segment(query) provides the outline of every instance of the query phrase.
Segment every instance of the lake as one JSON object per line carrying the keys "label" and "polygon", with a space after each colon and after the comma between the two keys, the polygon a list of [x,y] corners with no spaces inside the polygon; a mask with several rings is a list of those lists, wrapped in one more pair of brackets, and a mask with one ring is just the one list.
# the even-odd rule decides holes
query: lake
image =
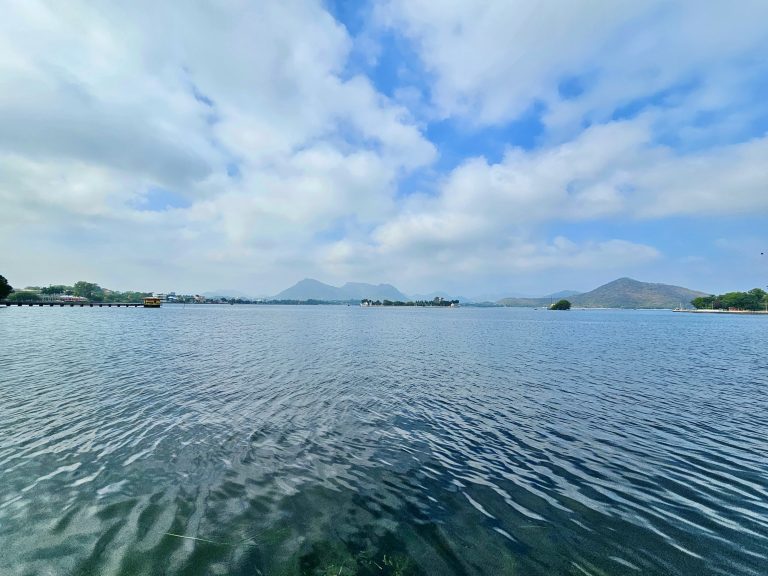
{"label": "lake", "polygon": [[164,306],[160,309],[0,308],[0,574],[11,576],[50,575],[465,575],[768,574],[768,318],[683,314],[661,311],[375,308],[336,306]]}

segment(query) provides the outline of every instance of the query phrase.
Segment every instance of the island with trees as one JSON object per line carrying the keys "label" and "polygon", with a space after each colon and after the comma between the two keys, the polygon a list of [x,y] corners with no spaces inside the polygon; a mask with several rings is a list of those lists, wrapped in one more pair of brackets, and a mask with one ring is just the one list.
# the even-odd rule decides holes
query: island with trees
{"label": "island with trees", "polygon": [[571,302],[565,299],[562,299],[557,302],[549,306],[549,310],[571,310]]}

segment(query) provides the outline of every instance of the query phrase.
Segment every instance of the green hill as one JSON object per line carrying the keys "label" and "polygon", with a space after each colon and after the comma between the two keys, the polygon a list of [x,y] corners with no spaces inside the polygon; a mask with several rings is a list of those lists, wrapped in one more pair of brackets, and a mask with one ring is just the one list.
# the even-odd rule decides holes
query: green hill
{"label": "green hill", "polygon": [[647,283],[627,278],[621,278],[599,287],[590,292],[572,297],[573,306],[588,307],[631,308],[675,308],[679,306],[690,307],[690,301],[695,298],[706,294],[678,286],[655,283]]}
{"label": "green hill", "polygon": [[[575,295],[567,298],[574,307],[603,308],[666,308],[671,309],[680,306],[689,307],[692,299],[707,294],[677,286],[654,283],[647,283],[628,278],[620,278],[586,293]],[[551,298],[504,298],[497,303],[507,306],[523,307],[527,306],[534,307],[546,306],[550,304]]]}

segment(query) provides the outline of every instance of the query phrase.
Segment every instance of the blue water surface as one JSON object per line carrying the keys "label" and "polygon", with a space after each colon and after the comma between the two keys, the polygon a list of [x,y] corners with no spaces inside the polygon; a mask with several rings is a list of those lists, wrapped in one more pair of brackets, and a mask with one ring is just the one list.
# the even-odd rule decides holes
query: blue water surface
{"label": "blue water surface", "polygon": [[767,574],[768,563],[768,317],[695,315],[660,311],[374,308],[338,306],[163,306],[160,310],[113,308],[2,308],[0,321],[0,574],[10,575],[462,575]]}

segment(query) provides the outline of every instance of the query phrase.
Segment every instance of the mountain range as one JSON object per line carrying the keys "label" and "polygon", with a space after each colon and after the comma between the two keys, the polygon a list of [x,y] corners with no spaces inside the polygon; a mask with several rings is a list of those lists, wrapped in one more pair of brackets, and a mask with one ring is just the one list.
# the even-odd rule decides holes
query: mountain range
{"label": "mountain range", "polygon": [[542,298],[552,298],[559,299],[573,297],[581,294],[580,292],[571,290],[564,290],[557,292],[543,296]]}
{"label": "mountain range", "polygon": [[[537,298],[510,297],[500,299],[496,303],[503,306],[520,307],[542,307],[547,306],[557,299],[566,298],[576,307],[601,308],[674,308],[680,306],[687,307],[693,298],[706,295],[705,293],[677,286],[655,283],[647,283],[628,278],[621,278],[584,293],[566,290]],[[340,287],[329,285],[314,279],[304,279],[273,297],[277,300],[316,300],[334,302],[358,301],[363,299],[400,301],[417,300],[430,300],[438,296],[447,299],[458,299],[462,302],[470,303],[471,299],[460,297],[454,297],[444,292],[434,292],[427,294],[415,294],[409,297],[390,284],[371,284],[355,282],[348,282]]]}
{"label": "mountain range", "polygon": [[568,292],[560,293],[543,298],[506,298],[499,300],[498,304],[515,307],[532,307],[547,306],[556,298],[566,298],[576,307],[599,308],[675,308],[680,306],[689,307],[692,299],[706,294],[701,292],[677,286],[657,283],[647,283],[628,278],[620,278],[586,293],[560,296]]}
{"label": "mountain range", "polygon": [[237,290],[223,289],[219,289],[211,291],[203,292],[201,295],[207,298],[232,298],[251,299],[252,296],[243,292]]}
{"label": "mountain range", "polygon": [[329,285],[313,279],[304,279],[273,297],[277,300],[311,300],[334,301],[358,301],[363,299],[401,301],[406,301],[410,299],[391,284],[381,284],[377,285],[353,282],[348,282],[340,287]]}

